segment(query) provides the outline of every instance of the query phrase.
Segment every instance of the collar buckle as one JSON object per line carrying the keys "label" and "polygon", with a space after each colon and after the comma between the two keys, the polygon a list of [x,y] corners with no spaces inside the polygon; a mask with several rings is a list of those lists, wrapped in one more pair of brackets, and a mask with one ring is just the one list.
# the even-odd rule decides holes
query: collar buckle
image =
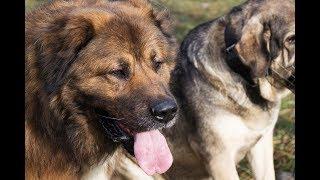
{"label": "collar buckle", "polygon": [[235,46],[237,44],[232,44],[231,46],[227,47],[225,51],[226,51],[226,53],[230,54]]}

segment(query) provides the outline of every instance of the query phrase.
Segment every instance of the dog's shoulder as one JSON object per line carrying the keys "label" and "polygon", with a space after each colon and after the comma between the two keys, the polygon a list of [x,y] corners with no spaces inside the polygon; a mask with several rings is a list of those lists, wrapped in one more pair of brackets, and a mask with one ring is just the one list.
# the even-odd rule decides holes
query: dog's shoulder
{"label": "dog's shoulder", "polygon": [[[209,30],[210,30],[210,26],[211,28],[217,20],[218,19],[214,19],[214,20],[209,21],[201,24],[196,27],[189,32],[181,44],[180,51],[180,57],[183,58],[187,59],[188,57],[188,51],[191,50],[193,51],[194,52],[198,51],[203,45],[203,43],[206,37]],[[192,46],[194,47],[191,49],[190,48]]]}

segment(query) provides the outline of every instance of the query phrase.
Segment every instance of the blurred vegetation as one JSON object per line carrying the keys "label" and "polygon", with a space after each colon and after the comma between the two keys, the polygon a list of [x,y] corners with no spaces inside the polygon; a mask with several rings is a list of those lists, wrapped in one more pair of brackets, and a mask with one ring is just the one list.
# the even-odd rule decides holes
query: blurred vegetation
{"label": "blurred vegetation", "polygon": [[[245,1],[243,0],[159,0],[159,2],[165,6],[171,11],[173,16],[174,16],[176,29],[175,31],[177,39],[181,42],[187,33],[196,26],[204,22],[218,17],[228,12],[230,8]],[[294,172],[295,158],[295,134],[294,130],[295,122],[295,106],[294,95],[290,95],[284,99],[281,106],[281,110],[274,134],[274,147],[275,167],[276,171],[285,171]],[[252,179],[250,168],[248,168],[248,164],[246,160],[243,160],[238,167],[239,173],[242,179]],[[44,1],[42,0],[26,0],[26,4],[25,6],[27,12]]]}
{"label": "blurred vegetation", "polygon": [[35,7],[39,4],[46,1],[42,0],[25,0],[25,7],[26,11],[28,11]]}
{"label": "blurred vegetation", "polygon": [[189,31],[198,25],[206,21],[211,20],[222,15],[230,10],[231,7],[239,4],[245,0],[159,0],[164,4],[165,4],[175,17],[176,19],[176,37],[181,41]]}

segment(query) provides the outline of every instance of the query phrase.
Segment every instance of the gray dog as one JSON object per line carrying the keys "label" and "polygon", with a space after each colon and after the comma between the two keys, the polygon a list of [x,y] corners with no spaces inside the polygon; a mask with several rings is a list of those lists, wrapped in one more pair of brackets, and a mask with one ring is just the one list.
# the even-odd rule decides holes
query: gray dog
{"label": "gray dog", "polygon": [[[271,180],[275,179],[273,160],[273,130],[277,121],[282,97],[288,94],[290,89],[294,93],[295,65],[295,11],[294,2],[287,0],[250,0],[234,8],[226,15],[198,26],[189,33],[181,45],[180,51],[179,62],[173,75],[172,88],[179,103],[180,109],[178,120],[175,126],[165,132],[168,143],[174,157],[173,165],[162,177],[168,179],[200,179],[235,180],[239,179],[236,169],[237,163],[247,155],[249,161],[252,168],[255,179],[260,180]],[[126,158],[122,171],[128,178],[133,166]],[[130,175],[136,179],[142,179],[137,169]]]}
{"label": "gray dog", "polygon": [[294,2],[287,0],[251,0],[232,9],[227,15],[201,25],[192,30],[187,36],[180,47],[180,62],[174,75],[173,89],[180,103],[181,116],[174,128],[167,132],[167,137],[174,155],[174,166],[166,173],[169,178],[182,177],[193,179],[212,177],[217,180],[234,180],[239,179],[236,169],[236,164],[247,155],[249,161],[252,168],[255,179],[264,180],[270,180],[275,179],[273,160],[273,147],[272,140],[273,132],[278,116],[282,97],[288,94],[289,89],[294,92],[295,62],[295,13]]}

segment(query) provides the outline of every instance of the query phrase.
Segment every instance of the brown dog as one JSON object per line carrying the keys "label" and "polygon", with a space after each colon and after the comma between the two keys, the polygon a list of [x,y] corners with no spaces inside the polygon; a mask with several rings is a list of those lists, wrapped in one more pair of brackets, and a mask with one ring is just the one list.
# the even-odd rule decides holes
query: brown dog
{"label": "brown dog", "polygon": [[[135,155],[140,166],[147,174],[162,173],[168,169],[172,162],[172,157],[164,138],[158,130],[172,125],[177,108],[168,86],[171,71],[175,63],[176,41],[171,35],[170,25],[167,13],[155,11],[146,0],[106,1],[57,0],[43,5],[26,16],[26,68],[25,72],[26,80],[26,115],[25,125],[26,131],[26,179],[55,179],[104,178],[112,172],[117,159],[117,149],[121,143],[130,153]],[[157,152],[161,148],[161,153]]]}

